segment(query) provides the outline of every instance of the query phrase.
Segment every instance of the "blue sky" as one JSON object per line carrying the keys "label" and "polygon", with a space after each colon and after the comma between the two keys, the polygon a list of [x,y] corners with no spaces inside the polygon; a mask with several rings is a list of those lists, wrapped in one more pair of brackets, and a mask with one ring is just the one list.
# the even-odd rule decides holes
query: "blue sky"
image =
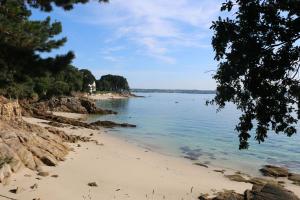
{"label": "blue sky", "polygon": [[76,57],[73,63],[77,67],[90,69],[97,78],[107,74],[124,75],[132,88],[188,89],[215,89],[216,83],[211,77],[213,72],[206,72],[216,69],[217,63],[213,60],[214,55],[211,43],[212,32],[209,28],[212,20],[216,19],[220,14],[219,8],[222,1],[218,0],[178,0],[174,1],[166,0],[112,0],[109,4],[101,4],[94,2],[83,5],[78,5],[71,11],[66,12],[60,9],[56,9],[50,13],[42,13],[35,10],[32,17],[42,19],[49,15],[54,20],[61,21],[63,25],[63,33],[59,36],[65,36],[69,39],[66,45],[52,53],[63,53],[70,50],[75,51]]}

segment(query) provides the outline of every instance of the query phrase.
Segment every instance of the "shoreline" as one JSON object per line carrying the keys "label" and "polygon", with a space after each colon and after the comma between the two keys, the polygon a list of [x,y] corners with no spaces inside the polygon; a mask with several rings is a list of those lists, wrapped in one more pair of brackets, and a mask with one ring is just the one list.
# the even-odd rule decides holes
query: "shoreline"
{"label": "shoreline", "polygon": [[[35,198],[60,200],[67,199],[81,200],[90,199],[131,199],[135,200],[150,199],[196,199],[202,194],[208,194],[212,195],[225,189],[243,193],[245,189],[249,189],[253,186],[248,183],[243,183],[231,181],[222,174],[213,171],[213,167],[206,168],[201,166],[193,165],[189,160],[182,158],[177,158],[157,153],[138,146],[109,134],[109,130],[102,129],[99,131],[82,128],[73,129],[73,127],[69,126],[62,128],[57,128],[71,134],[85,136],[91,136],[92,139],[99,141],[99,145],[90,142],[86,143],[81,142],[77,144],[69,144],[74,150],[67,156],[66,161],[60,162],[58,166],[54,167],[44,167],[51,175],[47,177],[40,177],[36,175],[36,172],[25,169],[14,175],[13,180],[10,185],[6,186],[0,188],[0,194],[9,197],[18,199],[31,200]],[[42,126],[49,126],[44,124],[45,120],[41,120],[33,118],[25,118],[25,121]],[[287,183],[287,188],[293,191],[296,195],[300,196],[299,186],[294,186]],[[17,187],[24,188],[19,194],[13,194],[8,191]],[[89,187],[87,184],[91,182],[96,182],[99,187]],[[225,174],[234,174],[235,171],[226,170]],[[30,187],[35,184],[39,186],[33,190]],[[51,177],[58,174],[57,178]]]}
{"label": "shoreline", "polygon": [[129,94],[116,93],[110,92],[106,92],[108,93],[100,93],[89,95],[84,96],[86,97],[93,100],[103,100],[120,99],[125,99],[133,97],[140,97],[134,94],[129,93]]}

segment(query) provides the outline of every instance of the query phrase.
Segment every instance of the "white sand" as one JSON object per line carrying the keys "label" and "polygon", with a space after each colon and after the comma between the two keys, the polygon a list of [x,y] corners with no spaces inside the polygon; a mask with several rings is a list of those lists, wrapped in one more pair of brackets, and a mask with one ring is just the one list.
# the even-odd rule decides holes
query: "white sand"
{"label": "white sand", "polygon": [[87,118],[89,116],[86,114],[70,113],[66,112],[52,112],[53,115],[65,117],[79,120],[83,120]]}
{"label": "white sand", "polygon": [[[148,200],[158,200],[162,199],[177,200],[187,200],[196,199],[202,193],[207,193],[212,194],[216,191],[221,191],[224,189],[232,189],[238,192],[243,192],[245,189],[253,187],[251,184],[232,182],[225,178],[222,174],[214,172],[212,167],[206,168],[194,165],[186,159],[170,157],[141,148],[109,135],[103,131],[95,131],[81,128],[73,130],[69,128],[61,128],[69,133],[86,136],[93,134],[92,138],[97,140],[104,145],[97,145],[94,143],[80,143],[80,148],[75,144],[71,145],[75,150],[70,153],[65,162],[61,162],[58,167],[45,167],[45,170],[49,171],[50,175],[57,174],[59,178],[47,177],[41,177],[43,180],[37,180],[37,176],[35,172],[25,169],[13,177],[14,181],[8,186],[0,187],[0,194],[14,198],[24,200],[31,200],[34,198],[41,198],[41,200],[109,200],[113,199]],[[21,187],[26,190],[18,194],[13,194],[8,191],[17,187]],[[90,182],[96,182],[99,187],[90,187],[86,184]],[[25,120],[35,123],[43,121],[31,118]],[[38,184],[38,188],[33,190],[29,187],[36,183]],[[299,188],[295,186],[293,190],[300,194]],[[25,177],[24,174],[29,174],[33,177]],[[235,172],[231,171],[226,173],[232,174]],[[45,126],[45,124],[39,124]]]}
{"label": "white sand", "polygon": [[121,94],[115,93],[98,93],[100,94],[95,94],[87,96],[85,97],[87,97],[94,100],[101,100],[116,99],[123,99],[131,97],[130,95]]}

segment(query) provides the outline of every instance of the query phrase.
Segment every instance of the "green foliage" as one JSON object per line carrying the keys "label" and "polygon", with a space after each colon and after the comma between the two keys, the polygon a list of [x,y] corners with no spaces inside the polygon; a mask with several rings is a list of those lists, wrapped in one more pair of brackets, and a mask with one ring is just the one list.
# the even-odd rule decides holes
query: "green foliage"
{"label": "green foliage", "polygon": [[63,70],[55,76],[56,78],[56,80],[60,80],[65,82],[68,84],[70,91],[81,91],[83,87],[83,74],[76,68],[70,65],[65,69]]}
{"label": "green foliage", "polygon": [[70,90],[69,86],[66,82],[62,81],[55,81],[51,86],[48,91],[48,95],[51,96],[58,96],[66,94],[69,94]]}
{"label": "green foliage", "polygon": [[217,94],[212,103],[216,103],[220,109],[224,107],[227,102],[233,102],[242,113],[239,124],[235,127],[239,133],[240,145],[240,149],[249,148],[248,140],[251,136],[248,132],[254,127],[256,127],[256,133],[255,138],[259,143],[265,141],[268,131],[272,130],[278,133],[284,132],[288,137],[296,133],[295,125],[300,117],[300,85],[299,81],[300,55],[300,5],[299,0],[268,0],[262,1],[230,0],[223,4],[221,11],[228,11],[231,18],[220,18],[213,22],[212,28],[214,32],[212,43],[215,53],[215,58],[219,63],[217,71],[213,78],[217,81]]}
{"label": "green foliage", "polygon": [[96,78],[94,76],[89,70],[85,69],[81,69],[80,72],[82,73],[83,81],[82,91],[87,92],[91,91],[90,90],[88,86],[89,84],[93,84],[96,80]]}
{"label": "green foliage", "polygon": [[98,91],[105,91],[122,92],[128,92],[130,89],[127,81],[125,77],[114,75],[104,75],[106,76],[102,76],[98,81],[97,79],[96,86]]}
{"label": "green foliage", "polygon": [[[25,1],[31,6],[35,8],[39,8],[44,11],[52,11],[53,7],[53,4],[58,7],[61,7],[66,10],[71,10],[75,4],[81,3],[83,4],[89,2],[89,0],[23,0]],[[108,0],[97,0],[100,2],[108,2]]]}
{"label": "green foliage", "polygon": [[[30,8],[37,8],[43,11],[51,11],[54,5],[62,8],[66,10],[72,9],[74,4],[88,2],[88,0],[45,0],[41,1],[31,0],[0,0],[0,68],[1,72],[0,77],[0,94],[14,98],[26,98],[38,95],[42,98],[53,95],[68,94],[73,91],[78,91],[85,90],[91,79],[95,80],[92,74],[87,70],[80,71],[76,68],[70,65],[74,57],[73,53],[69,52],[64,55],[58,55],[46,58],[40,56],[40,53],[49,52],[64,45],[66,38],[59,39],[57,36],[61,33],[62,27],[60,22],[51,23],[50,16],[43,20],[30,20],[31,12]],[[58,87],[63,90],[61,92],[57,91]],[[106,0],[99,0],[99,2],[106,2]]]}
{"label": "green foliage", "polygon": [[52,83],[54,82],[54,78],[48,73],[48,74],[44,75],[46,76],[35,78],[35,85],[34,89],[37,94],[39,94],[39,95],[41,98],[49,96],[48,95],[48,91],[51,87]]}

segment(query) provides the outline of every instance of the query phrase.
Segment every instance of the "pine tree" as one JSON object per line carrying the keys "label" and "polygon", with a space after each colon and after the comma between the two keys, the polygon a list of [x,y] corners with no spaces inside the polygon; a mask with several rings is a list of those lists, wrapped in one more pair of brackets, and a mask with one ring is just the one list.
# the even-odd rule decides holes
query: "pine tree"
{"label": "pine tree", "polygon": [[60,7],[66,10],[72,9],[74,4],[79,3],[85,3],[89,1],[85,0],[0,0],[0,79],[0,94],[16,97],[26,97],[29,93],[33,93],[35,87],[33,79],[51,74],[55,75],[68,67],[74,57],[74,53],[71,51],[63,55],[58,55],[54,57],[42,58],[40,55],[45,52],[49,52],[64,45],[67,40],[65,37],[58,39],[56,39],[62,30],[62,26],[60,22],[51,22],[50,16],[43,20],[30,20],[31,13],[31,9],[37,8],[43,11],[49,12],[53,9],[53,5]]}

